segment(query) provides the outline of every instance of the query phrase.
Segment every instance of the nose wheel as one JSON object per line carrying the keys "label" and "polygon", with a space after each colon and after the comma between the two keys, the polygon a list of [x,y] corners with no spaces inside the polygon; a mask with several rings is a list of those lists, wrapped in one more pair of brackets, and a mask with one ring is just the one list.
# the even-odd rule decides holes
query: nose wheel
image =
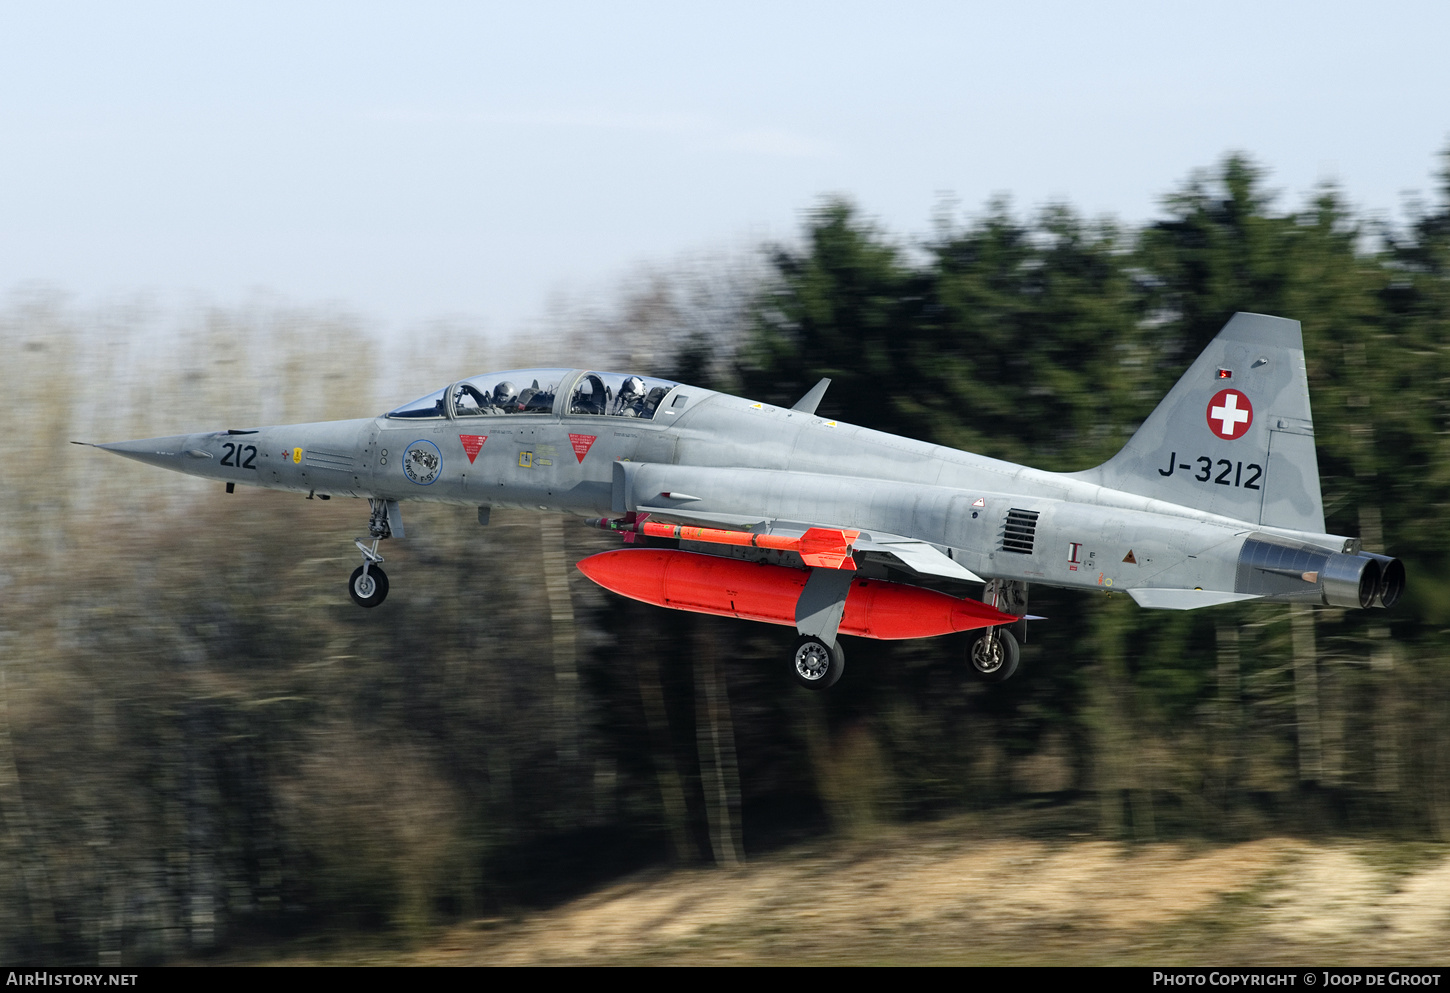
{"label": "nose wheel", "polygon": [[386,597],[389,589],[388,579],[384,571],[378,566],[371,563],[365,563],[354,571],[349,581],[349,593],[353,601],[363,608],[371,608],[380,605]]}

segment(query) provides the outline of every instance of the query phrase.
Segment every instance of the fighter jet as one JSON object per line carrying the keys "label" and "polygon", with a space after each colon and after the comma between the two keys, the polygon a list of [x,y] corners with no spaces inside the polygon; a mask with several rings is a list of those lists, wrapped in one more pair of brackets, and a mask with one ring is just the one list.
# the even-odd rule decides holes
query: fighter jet
{"label": "fighter jet", "polygon": [[402,503],[421,500],[474,506],[483,525],[494,507],[570,513],[621,537],[623,547],[584,558],[577,566],[590,579],[617,594],[669,608],[795,627],[798,638],[789,669],[802,687],[824,690],[844,672],[841,634],[880,639],[922,638],[972,630],[969,664],[984,680],[1005,680],[1017,669],[1026,629],[1029,585],[1124,593],[1146,608],[1181,610],[1253,600],[1363,608],[1390,608],[1405,590],[1405,569],[1398,559],[1361,549],[1359,539],[1326,533],[1300,324],[1277,316],[1235,314],[1118,454],[1098,467],[1071,473],[1048,472],[831,420],[816,413],[829,379],[786,408],[643,375],[552,368],[495,372],[463,379],[376,418],[243,428],[97,445],[128,458],[225,483],[369,500],[368,536],[355,541],[363,559],[347,583],[352,600],[376,608],[389,594],[378,543],[405,535]]}

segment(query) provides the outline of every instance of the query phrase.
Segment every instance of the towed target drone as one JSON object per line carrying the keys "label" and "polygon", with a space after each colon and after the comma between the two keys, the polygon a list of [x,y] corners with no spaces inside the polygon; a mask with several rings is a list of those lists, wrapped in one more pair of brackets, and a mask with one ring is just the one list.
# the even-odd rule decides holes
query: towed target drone
{"label": "towed target drone", "polygon": [[822,690],[840,679],[845,662],[838,634],[880,639],[922,638],[973,630],[969,664],[984,680],[1004,680],[1016,670],[1026,631],[1029,584],[1123,592],[1145,608],[1182,610],[1253,600],[1361,608],[1393,606],[1406,586],[1402,562],[1361,548],[1357,538],[1326,534],[1300,326],[1296,321],[1241,312],[1233,317],[1117,455],[1098,467],[1075,473],[1047,472],[828,420],[815,413],[830,381],[824,379],[789,409],[650,377],[564,369],[513,370],[465,379],[377,418],[240,429],[96,445],[126,457],[227,483],[369,500],[369,535],[355,540],[364,560],[349,579],[349,595],[362,607],[377,607],[389,593],[378,542],[404,536],[401,502],[425,500],[474,506],[483,525],[494,507],[576,513],[635,547],[595,554],[578,563],[585,576],[620,595],[668,608],[790,626],[798,633],[790,671],[803,686]]}

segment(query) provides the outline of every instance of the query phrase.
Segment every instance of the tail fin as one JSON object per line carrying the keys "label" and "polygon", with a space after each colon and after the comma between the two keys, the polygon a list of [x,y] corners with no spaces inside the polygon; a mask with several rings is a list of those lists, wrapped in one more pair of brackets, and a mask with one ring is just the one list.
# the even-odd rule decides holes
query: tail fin
{"label": "tail fin", "polygon": [[1239,312],[1227,323],[1119,453],[1100,467],[1073,475],[1101,485],[1249,522],[1323,534],[1324,517],[1300,323],[1292,320]]}

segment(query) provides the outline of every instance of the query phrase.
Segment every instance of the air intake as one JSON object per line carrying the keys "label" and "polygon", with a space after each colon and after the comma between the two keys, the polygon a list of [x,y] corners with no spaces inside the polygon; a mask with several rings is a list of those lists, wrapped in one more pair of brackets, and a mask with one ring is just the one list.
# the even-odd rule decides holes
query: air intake
{"label": "air intake", "polygon": [[1023,554],[1031,554],[1034,549],[1036,525],[1039,513],[1035,511],[1015,509],[1008,510],[1002,536],[1001,547],[1002,551]]}

